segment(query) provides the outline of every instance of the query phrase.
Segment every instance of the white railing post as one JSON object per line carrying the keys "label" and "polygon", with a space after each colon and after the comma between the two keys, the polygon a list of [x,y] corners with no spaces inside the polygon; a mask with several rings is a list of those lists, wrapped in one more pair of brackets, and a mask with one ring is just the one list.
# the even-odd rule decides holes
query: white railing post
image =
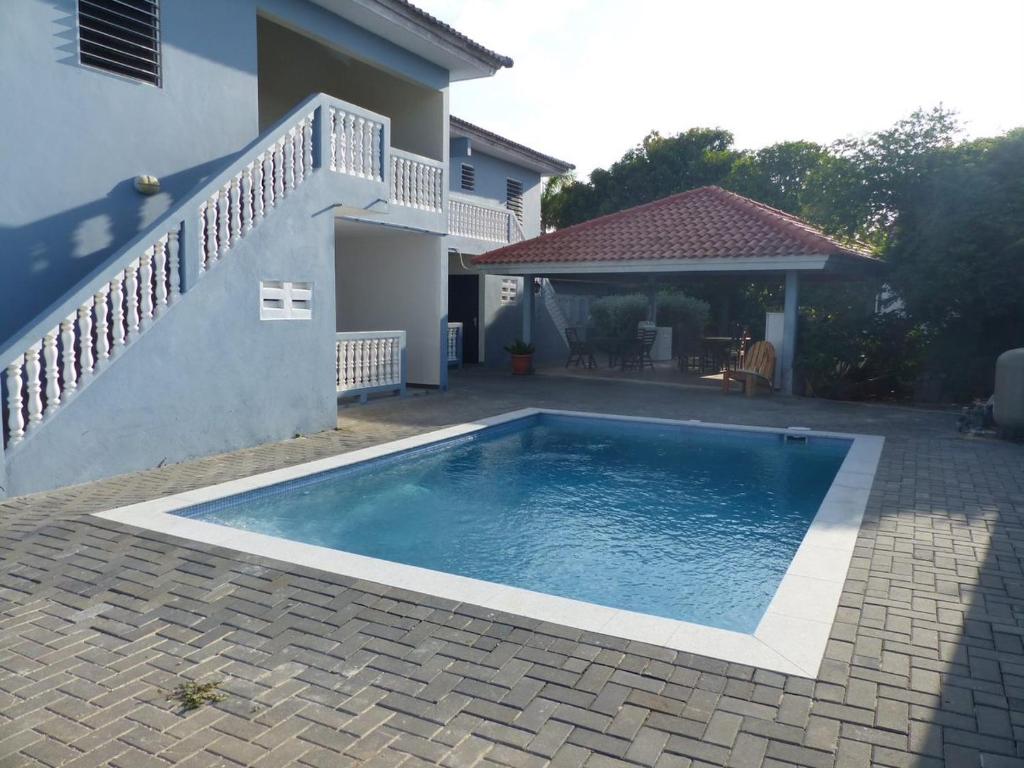
{"label": "white railing post", "polygon": [[59,406],[61,399],[61,394],[58,370],[57,341],[60,331],[59,325],[45,335],[43,344],[44,371],[46,383],[46,398],[45,411],[49,412]]}
{"label": "white railing post", "polygon": [[109,357],[108,323],[107,321],[108,303],[107,299],[109,290],[109,285],[103,285],[94,297],[94,307],[96,338],[96,351],[97,355],[96,364],[97,369],[104,366]]}
{"label": "white railing post", "polygon": [[173,303],[180,297],[181,289],[180,253],[179,248],[179,233],[178,229],[174,229],[167,234],[169,282],[170,286],[168,298],[168,303]]}
{"label": "white railing post", "polygon": [[24,421],[22,392],[24,384],[22,380],[23,358],[19,357],[8,365],[6,369],[9,444],[14,445],[24,437]]}
{"label": "white railing post", "polygon": [[28,423],[26,429],[34,429],[42,419],[43,411],[41,396],[40,363],[40,357],[41,345],[37,344],[31,346],[24,355],[27,399]]}
{"label": "white railing post", "polygon": [[75,328],[76,315],[73,314],[61,321],[61,344],[63,353],[62,358],[62,376],[65,398],[77,389],[77,378],[75,348],[76,339]]}

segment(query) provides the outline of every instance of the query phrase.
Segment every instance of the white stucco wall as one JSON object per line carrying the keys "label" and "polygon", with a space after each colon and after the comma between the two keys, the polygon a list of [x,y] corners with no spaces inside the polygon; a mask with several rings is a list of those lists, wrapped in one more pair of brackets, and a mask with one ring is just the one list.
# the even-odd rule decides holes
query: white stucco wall
{"label": "white stucco wall", "polygon": [[447,318],[447,254],[442,236],[394,231],[339,232],[336,236],[336,305],[337,331],[405,330],[407,334],[408,383],[435,386],[443,385],[441,363],[442,327]]}

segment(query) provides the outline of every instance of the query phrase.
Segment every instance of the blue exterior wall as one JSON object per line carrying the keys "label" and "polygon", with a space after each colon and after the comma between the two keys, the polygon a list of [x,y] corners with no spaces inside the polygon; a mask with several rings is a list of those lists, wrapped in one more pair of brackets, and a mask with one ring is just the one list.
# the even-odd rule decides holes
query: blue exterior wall
{"label": "blue exterior wall", "polygon": [[[336,422],[334,264],[334,218],[326,203],[336,192],[333,178],[321,171],[285,200],[148,330],[48,421],[7,454],[9,495],[16,495],[180,461],[207,454],[333,428]],[[259,280],[308,281],[314,283],[312,320],[260,320]]]}
{"label": "blue exterior wall", "polygon": [[[1,343],[166,210],[257,134],[255,13],[252,0],[177,0],[161,4],[163,83],[159,88],[78,64],[75,0],[21,0],[4,4],[0,30],[0,102],[6,115],[0,159],[5,181],[0,187],[0,338]],[[139,173],[160,176],[163,192],[151,198],[139,195],[131,182]]]}
{"label": "blue exterior wall", "polygon": [[[451,141],[449,184],[450,191],[475,196],[493,204],[504,206],[506,201],[506,179],[513,178],[522,182],[524,190],[523,229],[528,238],[540,235],[541,174],[502,159],[488,155],[471,142],[472,154],[468,157],[455,155],[462,147],[457,138]],[[461,188],[461,163],[468,163],[475,168],[475,191],[469,192]]]}
{"label": "blue exterior wall", "polygon": [[[76,0],[19,0],[4,3],[0,20],[0,103],[5,117],[0,162],[4,175],[0,198],[0,346],[139,233],[233,157],[259,133],[257,11],[408,80],[438,90],[448,87],[447,71],[304,0],[175,0],[161,3],[162,84],[159,88],[84,66],[77,61]],[[146,198],[133,189],[133,178],[143,173],[160,177],[162,192]],[[445,113],[437,118],[447,124],[446,100],[442,102]]]}

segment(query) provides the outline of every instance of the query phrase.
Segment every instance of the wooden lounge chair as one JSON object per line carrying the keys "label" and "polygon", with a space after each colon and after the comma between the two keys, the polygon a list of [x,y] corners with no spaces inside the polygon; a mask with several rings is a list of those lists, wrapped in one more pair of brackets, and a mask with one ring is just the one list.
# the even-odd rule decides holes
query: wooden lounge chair
{"label": "wooden lounge chair", "polygon": [[773,345],[766,341],[758,341],[747,350],[735,371],[727,369],[723,371],[722,390],[727,393],[730,391],[731,381],[742,381],[744,385],[744,393],[748,396],[753,396],[757,384],[761,383],[766,384],[771,392],[775,368],[775,351]]}

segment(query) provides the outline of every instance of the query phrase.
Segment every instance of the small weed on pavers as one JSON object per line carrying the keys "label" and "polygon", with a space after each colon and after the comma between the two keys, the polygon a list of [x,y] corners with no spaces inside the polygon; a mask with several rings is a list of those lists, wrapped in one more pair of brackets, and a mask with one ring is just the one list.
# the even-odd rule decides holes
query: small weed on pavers
{"label": "small weed on pavers", "polygon": [[226,698],[226,694],[218,690],[223,681],[218,680],[204,683],[191,681],[180,684],[167,698],[178,702],[183,710],[188,711],[197,709],[205,704],[219,702]]}

